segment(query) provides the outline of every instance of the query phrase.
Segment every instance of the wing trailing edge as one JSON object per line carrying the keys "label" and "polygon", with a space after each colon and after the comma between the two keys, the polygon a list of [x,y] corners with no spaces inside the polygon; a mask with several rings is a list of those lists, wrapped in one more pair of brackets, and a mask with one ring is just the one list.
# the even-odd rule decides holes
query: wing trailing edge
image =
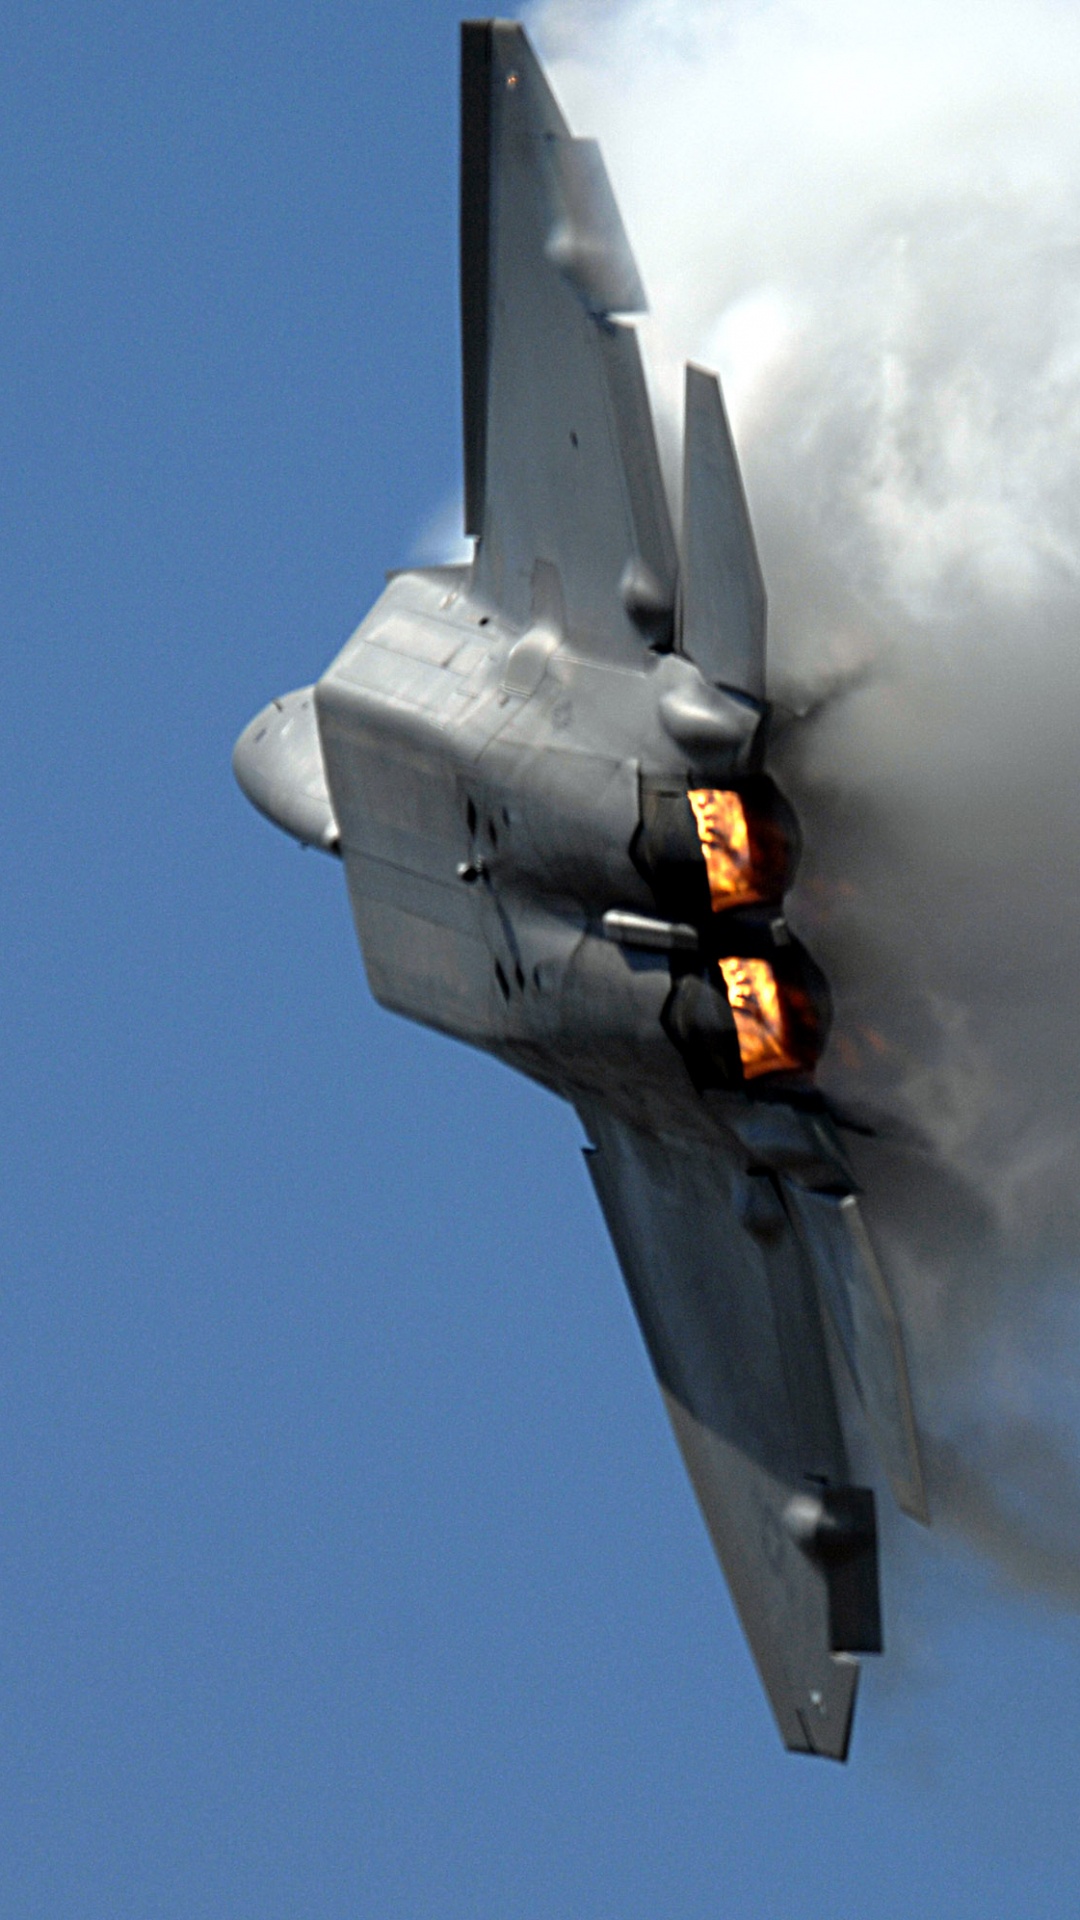
{"label": "wing trailing edge", "polygon": [[659,1135],[630,1124],[599,1102],[578,1104],[592,1145],[587,1162],[676,1438],[784,1742],[790,1749],[845,1759],[858,1679],[857,1653],[882,1649],[874,1501],[869,1489],[853,1487],[833,1389],[816,1288],[772,1175],[749,1172],[718,1131],[712,1139]]}
{"label": "wing trailing edge", "polygon": [[467,21],[462,28],[461,107],[461,308],[466,531],[477,538],[473,590],[523,630],[529,622],[530,581],[538,561],[557,570],[567,612],[567,640],[577,652],[610,664],[639,665],[650,644],[670,645],[674,616],[677,557],[636,337],[615,315],[638,311],[645,305],[640,279],[596,142],[572,137],[523,30],[513,22]]}

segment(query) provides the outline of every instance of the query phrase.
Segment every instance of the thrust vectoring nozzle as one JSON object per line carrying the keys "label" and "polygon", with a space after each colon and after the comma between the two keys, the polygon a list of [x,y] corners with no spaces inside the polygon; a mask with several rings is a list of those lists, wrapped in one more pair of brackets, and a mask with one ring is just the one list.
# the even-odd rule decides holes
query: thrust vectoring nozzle
{"label": "thrust vectoring nozzle", "polygon": [[738,462],[717,377],[691,364],[686,369],[680,635],[680,651],[697,665],[705,679],[761,704],[765,698],[766,596]]}
{"label": "thrust vectoring nozzle", "polygon": [[520,25],[483,19],[462,26],[461,288],[466,527],[476,544],[471,564],[398,571],[319,683],[273,702],[240,735],[233,766],[249,800],[296,840],[341,854],[370,984],[381,1005],[480,1048],[575,1104],[588,1135],[588,1165],[674,1430],[786,1746],[841,1760],[848,1750],[860,1655],[881,1650],[874,1492],[859,1484],[847,1429],[858,1395],[901,1507],[928,1518],[900,1321],[860,1209],[855,1170],[813,1079],[830,1024],[829,987],[785,914],[801,837],[767,762],[766,596],[735,449],[716,377],[687,367],[682,552],[677,552],[636,334],[624,315],[643,306],[642,288],[597,147],[573,136]]}

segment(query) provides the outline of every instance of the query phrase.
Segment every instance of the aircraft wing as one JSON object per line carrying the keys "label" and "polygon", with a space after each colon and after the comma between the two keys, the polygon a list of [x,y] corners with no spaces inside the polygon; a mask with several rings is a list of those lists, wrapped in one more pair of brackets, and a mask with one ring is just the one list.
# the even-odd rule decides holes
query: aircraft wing
{"label": "aircraft wing", "polygon": [[496,21],[464,23],[462,33],[461,279],[466,531],[478,537],[473,588],[519,628],[541,623],[561,630],[574,650],[606,662],[635,664],[652,639],[670,637],[675,605],[676,553],[635,333],[611,315],[641,309],[645,299],[596,142],[572,138],[521,27]]}
{"label": "aircraft wing", "polygon": [[676,1437],[786,1746],[794,1750],[845,1759],[858,1678],[856,1654],[881,1648],[873,1494],[851,1485],[814,1280],[774,1175],[749,1171],[717,1131],[714,1139],[643,1131],[599,1102],[580,1102],[578,1109],[590,1139],[587,1161]]}

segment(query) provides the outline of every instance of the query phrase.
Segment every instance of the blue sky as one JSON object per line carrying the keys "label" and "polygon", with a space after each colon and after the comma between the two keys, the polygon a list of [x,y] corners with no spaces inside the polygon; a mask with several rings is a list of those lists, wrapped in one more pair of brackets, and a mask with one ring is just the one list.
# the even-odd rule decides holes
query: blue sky
{"label": "blue sky", "polygon": [[316,677],[457,482],[456,10],[429,0],[388,8],[66,5],[9,8],[2,73],[4,414],[2,595],[7,675],[2,943],[6,1042],[0,1249],[0,1912],[17,1920],[495,1917],[1054,1916],[1073,1910],[1080,1861],[1080,1637],[1072,1620],[1011,1598],[955,1543],[891,1525],[885,1573],[889,1658],[867,1673],[850,1768],[817,1766],[782,1753],[677,1459],[581,1164],[572,1117],[492,1064],[377,1011],[366,992],[339,868],[289,845],[246,807],[228,772],[233,736],[268,696]]}

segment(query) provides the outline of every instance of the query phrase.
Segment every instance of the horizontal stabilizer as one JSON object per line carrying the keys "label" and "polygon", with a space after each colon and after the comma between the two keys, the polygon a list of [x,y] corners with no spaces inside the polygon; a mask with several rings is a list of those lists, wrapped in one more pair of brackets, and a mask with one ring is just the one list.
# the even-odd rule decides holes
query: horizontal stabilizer
{"label": "horizontal stabilizer", "polygon": [[784,1178],[782,1189],[787,1208],[809,1259],[897,1502],[912,1517],[927,1525],[929,1518],[901,1328],[889,1289],[870,1242],[855,1196],[813,1191]]}
{"label": "horizontal stabilizer", "polygon": [[846,1755],[858,1675],[856,1653],[881,1650],[873,1495],[851,1485],[829,1369],[816,1290],[771,1176],[749,1174],[720,1140],[659,1135],[630,1125],[600,1104],[578,1105],[593,1143],[587,1162],[687,1470],[784,1740],[789,1748],[839,1759]]}
{"label": "horizontal stabilizer", "polygon": [[738,461],[716,376],[690,364],[686,367],[680,648],[708,680],[760,702],[765,698],[766,597]]}

